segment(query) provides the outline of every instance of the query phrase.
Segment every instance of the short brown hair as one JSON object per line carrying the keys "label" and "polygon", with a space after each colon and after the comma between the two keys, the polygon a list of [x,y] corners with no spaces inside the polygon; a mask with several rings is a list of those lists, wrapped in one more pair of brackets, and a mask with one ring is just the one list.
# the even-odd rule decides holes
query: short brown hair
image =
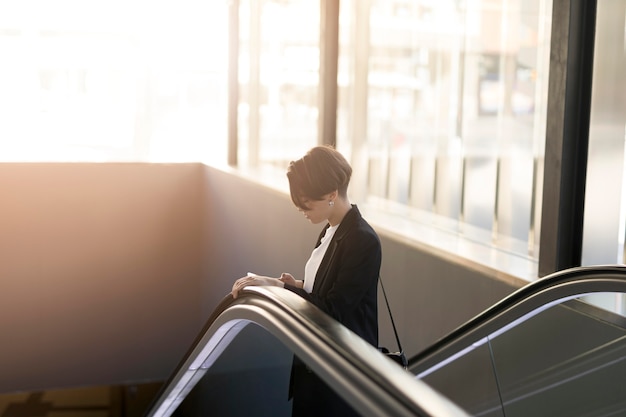
{"label": "short brown hair", "polygon": [[325,195],[337,190],[340,196],[346,197],[348,187],[352,172],[352,168],[342,154],[330,146],[316,146],[308,151],[305,156],[298,160],[290,162],[287,173],[292,201],[298,208],[308,209],[303,200],[307,199],[316,200],[322,200]]}

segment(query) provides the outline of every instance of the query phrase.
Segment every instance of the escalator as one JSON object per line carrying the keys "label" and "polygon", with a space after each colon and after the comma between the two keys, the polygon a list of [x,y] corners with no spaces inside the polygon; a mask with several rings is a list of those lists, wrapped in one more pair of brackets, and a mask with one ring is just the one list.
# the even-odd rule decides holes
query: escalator
{"label": "escalator", "polygon": [[554,274],[523,287],[409,360],[409,370],[418,378],[441,392],[474,416],[503,417],[562,417],[626,416],[626,305],[626,268],[619,266],[576,268]]}
{"label": "escalator", "polygon": [[623,304],[626,294],[626,268],[619,266],[577,268],[557,273],[523,287],[410,359],[407,372],[315,307],[288,291],[272,287],[247,288],[237,300],[226,296],[151,408],[148,416],[291,416],[288,392],[293,355],[297,356],[363,416],[480,416],[497,417],[626,416],[626,321]]}
{"label": "escalator", "polygon": [[277,287],[247,287],[235,301],[230,295],[223,300],[209,319],[205,328],[168,382],[148,413],[149,417],[184,416],[257,416],[286,417],[291,415],[291,405],[288,396],[292,362],[295,355],[344,399],[362,416],[404,416],[467,417],[465,412],[424,383],[416,379],[408,372],[350,331],[296,294]]}

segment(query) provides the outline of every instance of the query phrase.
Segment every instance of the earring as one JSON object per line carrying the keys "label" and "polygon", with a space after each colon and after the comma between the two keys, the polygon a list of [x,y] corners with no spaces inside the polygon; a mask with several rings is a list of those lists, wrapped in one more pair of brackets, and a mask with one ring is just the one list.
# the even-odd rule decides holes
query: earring
{"label": "earring", "polygon": [[334,201],[332,200],[330,200],[328,204],[328,205],[332,207],[333,205],[334,207]]}

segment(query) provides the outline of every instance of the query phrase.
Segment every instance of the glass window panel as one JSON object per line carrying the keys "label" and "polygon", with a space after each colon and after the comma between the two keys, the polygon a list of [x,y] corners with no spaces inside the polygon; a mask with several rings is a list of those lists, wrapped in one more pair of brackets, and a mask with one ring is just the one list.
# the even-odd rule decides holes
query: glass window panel
{"label": "glass window panel", "polygon": [[620,87],[626,82],[626,45],[625,41],[626,1],[597,2],[597,15],[590,128],[590,136],[585,203],[585,212],[583,250],[583,265],[614,263],[624,263],[624,244],[626,208],[626,190],[624,157],[626,134],[626,90]]}
{"label": "glass window panel", "polygon": [[306,0],[255,0],[240,2],[240,72],[239,77],[241,88],[239,107],[240,150],[239,154],[242,164],[271,163],[283,168],[289,161],[300,158],[306,151],[317,143],[317,133],[319,66],[320,7],[319,2]]}
{"label": "glass window panel", "polygon": [[238,80],[239,94],[237,108],[237,147],[238,163],[256,165],[258,161],[258,113],[259,99],[258,95],[259,83],[258,56],[260,47],[258,43],[259,37],[259,14],[256,8],[258,1],[243,1],[239,3],[238,25],[239,31],[239,38],[238,47],[239,51],[238,64]]}
{"label": "glass window panel", "polygon": [[349,25],[340,38],[338,140],[352,143],[353,164],[368,170],[357,187],[368,200],[398,203],[416,210],[416,218],[433,218],[420,214],[428,213],[443,219],[436,221],[468,236],[525,255],[536,255],[536,214],[541,177],[540,164],[543,154],[549,57],[551,2],[542,0],[524,1],[495,0],[487,2],[371,0],[366,2],[342,2],[342,25]]}
{"label": "glass window panel", "polygon": [[28,2],[0,1],[0,53],[4,59],[0,71],[0,159],[6,161],[113,161],[193,161],[225,158],[226,140],[226,78],[227,47],[223,40],[227,32],[227,4],[223,2],[203,2],[195,0],[152,3],[139,0],[86,2],[77,0],[37,0]]}
{"label": "glass window panel", "polygon": [[[585,211],[583,239],[582,265],[622,263],[626,261],[624,254],[624,239],[626,232],[626,168],[624,155],[626,151],[624,144],[626,139],[626,90],[615,87],[622,85],[626,80],[626,0],[607,2],[598,2],[597,9],[596,37],[594,51],[594,64],[587,179],[585,195]],[[594,297],[589,301],[623,314],[626,310],[626,297],[622,295],[617,297]]]}

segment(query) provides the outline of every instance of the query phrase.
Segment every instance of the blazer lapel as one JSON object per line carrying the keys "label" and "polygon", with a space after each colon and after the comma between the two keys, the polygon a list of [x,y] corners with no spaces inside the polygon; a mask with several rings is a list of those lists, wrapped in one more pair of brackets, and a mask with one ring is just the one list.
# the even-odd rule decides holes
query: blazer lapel
{"label": "blazer lapel", "polygon": [[[313,291],[318,294],[324,294],[327,292],[326,283],[329,271],[334,262],[335,253],[343,238],[352,227],[358,216],[358,210],[353,204],[353,208],[348,212],[335,233],[324,256],[316,274]],[[320,237],[316,246],[319,246],[322,237],[330,225],[327,225]]]}

